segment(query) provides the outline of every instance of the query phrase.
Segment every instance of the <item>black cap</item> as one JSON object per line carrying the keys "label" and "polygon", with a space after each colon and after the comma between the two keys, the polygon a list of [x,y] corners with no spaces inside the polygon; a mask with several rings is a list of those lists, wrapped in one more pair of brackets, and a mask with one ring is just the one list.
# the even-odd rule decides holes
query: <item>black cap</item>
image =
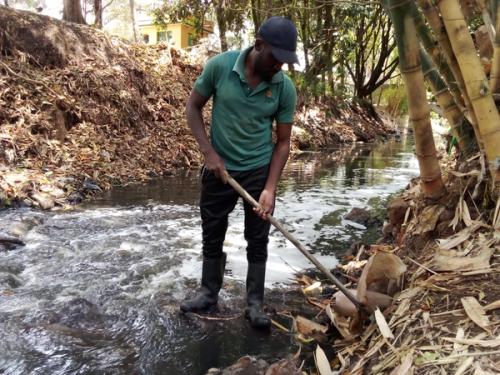
{"label": "black cap", "polygon": [[279,16],[274,16],[267,19],[259,28],[258,35],[271,46],[274,57],[279,61],[283,63],[299,63],[296,52],[297,42],[297,31],[291,20],[287,18]]}

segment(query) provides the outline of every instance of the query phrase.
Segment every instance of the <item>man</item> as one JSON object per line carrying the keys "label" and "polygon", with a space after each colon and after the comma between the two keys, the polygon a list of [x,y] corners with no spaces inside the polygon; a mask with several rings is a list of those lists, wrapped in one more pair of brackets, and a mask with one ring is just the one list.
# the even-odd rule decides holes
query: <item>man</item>
{"label": "man", "polygon": [[[187,121],[204,157],[204,166],[201,177],[202,185],[200,204],[203,238],[203,264],[200,290],[194,298],[183,302],[180,307],[183,312],[205,311],[216,306],[219,292],[222,283],[226,257],[222,250],[228,222],[228,214],[233,210],[238,199],[238,193],[225,181],[227,172],[260,203],[257,210],[244,201],[245,221],[244,235],[247,243],[248,270],[246,284],[248,305],[245,314],[254,328],[269,328],[272,322],[263,310],[265,271],[270,224],[267,217],[274,209],[276,187],[289,155],[291,130],[296,101],[296,93],[293,83],[281,70],[283,63],[297,63],[296,46],[297,30],[289,19],[282,17],[271,17],[261,25],[254,46],[242,51],[229,51],[216,56],[208,61],[201,75],[196,81],[186,107]],[[210,142],[207,136],[202,116],[202,109],[211,96],[213,99],[212,119]],[[272,123],[276,119],[276,145],[272,140]]]}

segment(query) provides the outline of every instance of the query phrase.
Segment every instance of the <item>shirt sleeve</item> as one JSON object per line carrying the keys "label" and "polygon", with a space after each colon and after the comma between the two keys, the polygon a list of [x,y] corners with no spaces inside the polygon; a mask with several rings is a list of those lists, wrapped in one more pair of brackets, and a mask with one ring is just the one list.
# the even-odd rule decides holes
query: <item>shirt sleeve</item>
{"label": "shirt sleeve", "polygon": [[217,56],[216,56],[208,60],[200,76],[195,80],[194,88],[198,93],[206,98],[211,97],[215,93],[216,89],[217,76],[218,68],[219,63],[218,62]]}
{"label": "shirt sleeve", "polygon": [[281,93],[277,112],[275,117],[277,123],[293,123],[295,109],[296,105],[297,97],[296,90],[291,80],[288,76],[284,76],[284,83],[282,93]]}

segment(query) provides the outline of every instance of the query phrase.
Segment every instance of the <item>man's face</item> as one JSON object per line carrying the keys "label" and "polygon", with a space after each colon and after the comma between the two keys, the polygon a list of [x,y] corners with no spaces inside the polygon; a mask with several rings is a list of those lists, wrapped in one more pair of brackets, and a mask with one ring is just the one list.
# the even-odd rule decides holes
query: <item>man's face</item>
{"label": "man's face", "polygon": [[271,82],[272,77],[281,70],[283,63],[279,62],[273,55],[270,45],[258,38],[256,41],[255,47],[257,54],[254,65],[254,71],[259,75],[261,79],[267,82]]}

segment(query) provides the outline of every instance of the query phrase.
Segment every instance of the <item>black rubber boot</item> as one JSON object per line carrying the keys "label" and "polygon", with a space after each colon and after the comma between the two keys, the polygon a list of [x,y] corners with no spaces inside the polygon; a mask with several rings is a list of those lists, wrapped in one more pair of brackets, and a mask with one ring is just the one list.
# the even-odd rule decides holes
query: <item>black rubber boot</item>
{"label": "black rubber boot", "polygon": [[247,302],[248,306],[245,312],[246,318],[250,321],[250,325],[254,328],[261,329],[269,329],[271,325],[271,319],[266,314],[263,309],[264,288],[265,278],[265,264],[249,263],[246,282],[247,292]]}
{"label": "black rubber boot", "polygon": [[218,295],[222,285],[226,261],[226,253],[221,253],[223,254],[221,258],[208,259],[204,258],[203,263],[202,270],[201,287],[197,294],[194,298],[183,301],[180,306],[181,311],[185,313],[190,312],[205,312],[213,308],[217,305]]}

